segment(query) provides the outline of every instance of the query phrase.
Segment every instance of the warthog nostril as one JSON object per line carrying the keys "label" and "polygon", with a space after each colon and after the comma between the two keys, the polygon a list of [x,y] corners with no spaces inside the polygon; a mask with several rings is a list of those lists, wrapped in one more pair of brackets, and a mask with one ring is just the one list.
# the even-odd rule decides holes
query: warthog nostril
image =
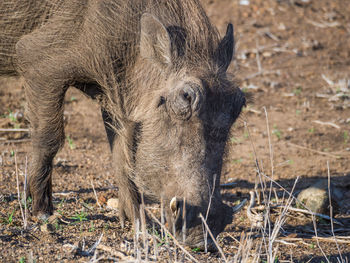
{"label": "warthog nostril", "polygon": [[178,210],[179,206],[178,208],[179,203],[176,196],[172,198],[170,202],[170,208],[172,212],[174,217],[176,217],[178,212]]}
{"label": "warthog nostril", "polygon": [[[191,95],[187,92],[184,92],[183,94],[183,98],[187,101],[188,101],[190,105],[192,101],[192,99]],[[192,95],[193,97],[193,94]]]}

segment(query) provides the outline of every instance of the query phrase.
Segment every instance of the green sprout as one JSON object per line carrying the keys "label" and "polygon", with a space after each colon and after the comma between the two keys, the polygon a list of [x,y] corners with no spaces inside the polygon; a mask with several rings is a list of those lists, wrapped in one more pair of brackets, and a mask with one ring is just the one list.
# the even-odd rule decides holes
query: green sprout
{"label": "green sprout", "polygon": [[94,232],[95,231],[95,227],[93,222],[91,220],[90,226],[88,230],[88,232]]}
{"label": "green sprout", "polygon": [[72,138],[70,138],[69,134],[67,137],[68,144],[70,149],[73,150],[77,147],[76,146],[74,143]]}
{"label": "green sprout", "polygon": [[277,135],[275,136],[279,139],[281,139],[281,135],[282,135],[281,131],[278,129],[276,125],[273,125],[274,130],[273,128],[272,133],[272,134]]}
{"label": "green sprout", "polygon": [[18,120],[16,114],[14,113],[9,109],[8,112],[8,114],[5,114],[5,117],[9,119],[13,125],[15,129],[21,128],[20,127],[20,123],[19,125]]}
{"label": "green sprout", "polygon": [[343,136],[344,140],[344,144],[346,144],[349,140],[349,135],[348,131],[344,131]]}
{"label": "green sprout", "polygon": [[80,223],[84,221],[87,221],[87,213],[83,210],[79,213],[77,213],[72,217],[70,219],[76,220],[80,222]]}
{"label": "green sprout", "polygon": [[299,85],[297,88],[293,90],[293,93],[297,96],[301,94],[302,89]]}
{"label": "green sprout", "polygon": [[12,224],[13,220],[13,215],[15,211],[13,208],[13,211],[10,213],[9,213],[7,217],[3,218],[1,218],[2,223],[8,225]]}

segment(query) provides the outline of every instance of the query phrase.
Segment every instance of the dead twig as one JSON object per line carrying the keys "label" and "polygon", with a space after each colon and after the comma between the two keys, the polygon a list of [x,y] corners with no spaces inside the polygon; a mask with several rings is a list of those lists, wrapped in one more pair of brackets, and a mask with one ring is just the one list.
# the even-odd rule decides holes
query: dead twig
{"label": "dead twig", "polygon": [[126,255],[121,251],[119,251],[114,248],[112,248],[108,246],[101,244],[100,243],[97,247],[98,250],[102,250],[111,254],[112,255],[122,259],[123,260],[135,260],[135,259],[131,257]]}
{"label": "dead twig", "polygon": [[[18,200],[20,209],[23,222],[23,227],[25,231],[27,228],[27,221],[22,207],[20,193],[19,186],[18,169],[16,154],[15,155],[15,170],[16,176],[17,188]],[[26,200],[25,201],[26,203]]]}
{"label": "dead twig", "polygon": [[[323,214],[315,213],[314,212],[303,209],[291,207],[289,207],[288,210],[291,211],[298,212],[311,215],[314,216],[316,216],[327,220],[331,220],[331,219],[329,216]],[[339,225],[344,226],[344,224],[339,221],[335,219],[333,219],[332,218],[333,222]],[[277,205],[275,206],[270,207],[272,208],[284,208],[287,206],[283,205]]]}
{"label": "dead twig", "polygon": [[16,140],[18,139],[13,140],[9,140],[5,138],[0,138],[0,141],[3,141],[3,143],[20,143],[29,142],[32,140],[28,139],[20,139]]}
{"label": "dead twig", "polygon": [[265,70],[263,69],[259,72],[258,72],[251,74],[244,78],[244,80],[248,80],[256,77],[262,75],[276,74],[280,74],[280,71],[278,70]]}
{"label": "dead twig", "polygon": [[330,213],[331,227],[331,229],[332,235],[336,244],[337,249],[340,256],[341,262],[345,262],[343,260],[342,254],[339,247],[337,240],[335,237],[334,231],[333,218],[333,209],[331,197],[330,177],[330,172],[329,163],[327,160],[327,164],[328,186],[329,204]]}
{"label": "dead twig", "polygon": [[250,201],[249,205],[247,209],[247,216],[251,223],[253,227],[259,227],[259,228],[263,226],[263,224],[264,218],[262,213],[254,213],[252,210],[252,209],[255,205],[255,195],[254,191],[250,191]]}
{"label": "dead twig", "polygon": [[25,162],[25,171],[24,176],[25,174],[24,183],[24,188],[23,192],[24,200],[24,216],[26,227],[27,225],[27,217],[28,219],[27,212],[27,183],[27,157],[26,155]]}
{"label": "dead twig", "polygon": [[172,238],[172,239],[176,245],[177,246],[193,261],[199,263],[199,261],[197,260],[183,247],[167,229],[154,215],[150,209],[146,207],[145,209],[147,212],[152,218],[162,229],[168,236]]}
{"label": "dead twig", "polygon": [[0,132],[29,132],[29,129],[21,128],[0,128]]}
{"label": "dead twig", "polygon": [[333,127],[337,129],[340,129],[340,125],[339,127],[338,125],[331,122],[324,122],[319,120],[315,120],[311,122],[324,126],[329,126]]}
{"label": "dead twig", "polygon": [[262,68],[260,59],[259,50],[258,39],[256,39],[256,58],[257,62],[258,72],[262,72]]}
{"label": "dead twig", "polygon": [[301,149],[316,153],[327,156],[334,158],[339,158],[339,156],[333,154],[320,151],[312,149],[302,146],[291,143],[287,143],[288,145]]}
{"label": "dead twig", "polygon": [[101,204],[100,204],[95,190],[94,185],[92,180],[91,179],[91,184],[94,194],[96,201],[96,202],[100,208],[102,208]]}
{"label": "dead twig", "polygon": [[200,212],[199,216],[201,219],[207,230],[209,234],[219,251],[221,255],[225,262],[228,262],[227,259],[224,254],[221,248],[218,244],[212,233],[207,224],[206,221],[201,213]]}
{"label": "dead twig", "polygon": [[51,194],[54,196],[68,196],[74,194],[76,194],[76,192],[71,191],[69,192],[59,192]]}
{"label": "dead twig", "polygon": [[318,22],[311,20],[307,18],[305,18],[305,21],[310,24],[316,27],[323,28],[336,27],[340,25],[339,22],[328,22],[324,21]]}
{"label": "dead twig", "polygon": [[335,236],[329,237],[325,237],[313,236],[312,239],[317,239],[321,241],[328,242],[333,242],[337,243],[350,244],[350,240],[346,240],[340,239],[341,238]]}
{"label": "dead twig", "polygon": [[285,245],[297,246],[297,244],[288,242],[282,239],[276,239],[275,242],[281,243]]}
{"label": "dead twig", "polygon": [[312,237],[316,239],[316,241],[317,245],[321,252],[323,256],[326,260],[329,263],[330,263],[330,262],[325,253],[320,245],[319,240],[320,240],[318,236],[317,230],[317,226],[316,222],[315,217],[316,216],[312,215],[312,220],[314,229],[315,237]]}
{"label": "dead twig", "polygon": [[[207,221],[209,214],[211,204],[213,195],[214,193],[216,181],[216,174],[214,174],[213,179],[213,187],[211,193],[210,191],[209,194],[209,201],[206,213],[205,221]],[[204,233],[205,238],[204,236],[205,248],[205,253],[207,253],[207,240],[208,232],[206,229],[204,232],[205,234]],[[210,185],[208,181],[207,184],[208,182],[208,186],[209,192],[210,190]]]}
{"label": "dead twig", "polygon": [[[286,215],[293,201],[293,194],[289,195],[287,200],[287,204],[279,214],[280,214],[274,225],[272,232],[269,236],[269,244],[268,257],[268,261],[271,263],[275,262],[276,254],[278,250],[278,245],[275,249],[275,253],[273,255],[272,250],[274,246],[274,243],[280,230],[284,224],[286,220]],[[295,181],[291,191],[291,193],[293,193],[295,189],[297,183],[299,179],[299,175]],[[270,200],[269,198],[268,209],[270,209]]]}

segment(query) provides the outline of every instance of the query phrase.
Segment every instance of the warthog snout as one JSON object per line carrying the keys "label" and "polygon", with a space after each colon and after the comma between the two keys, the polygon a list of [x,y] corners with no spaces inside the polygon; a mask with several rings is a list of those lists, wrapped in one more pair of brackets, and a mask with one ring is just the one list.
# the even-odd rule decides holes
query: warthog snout
{"label": "warthog snout", "polygon": [[215,251],[216,247],[201,219],[199,215],[202,214],[203,218],[206,218],[206,222],[215,239],[224,227],[232,218],[229,218],[229,207],[220,202],[215,202],[214,206],[210,208],[210,212],[207,216],[207,211],[203,211],[200,207],[187,204],[185,200],[175,196],[171,200],[169,206],[171,214],[171,218],[172,226],[169,225],[169,228],[176,233],[174,233],[177,239],[184,242],[187,245],[193,248],[198,248],[202,250],[206,249],[209,251]]}
{"label": "warthog snout", "polygon": [[203,98],[199,85],[195,83],[189,82],[185,82],[187,83],[182,84],[180,88],[175,89],[169,97],[171,110],[177,118],[186,120],[190,118],[194,112],[198,111],[202,102]]}

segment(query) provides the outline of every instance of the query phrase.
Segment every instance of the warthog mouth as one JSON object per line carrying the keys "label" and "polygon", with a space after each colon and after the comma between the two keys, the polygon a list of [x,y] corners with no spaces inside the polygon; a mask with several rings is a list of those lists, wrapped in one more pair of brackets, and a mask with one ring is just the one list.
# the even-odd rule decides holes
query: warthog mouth
{"label": "warthog mouth", "polygon": [[206,250],[205,249],[210,252],[216,252],[217,250],[217,248],[214,241],[209,237],[209,233],[206,241],[205,240],[205,235],[206,234],[202,233],[198,235],[193,237],[188,237],[190,238],[186,239],[185,244],[192,248],[193,249],[199,249],[202,251]]}
{"label": "warthog mouth", "polygon": [[[218,251],[214,241],[209,233],[206,228],[209,227],[212,234],[215,238],[225,227],[228,224],[232,221],[232,213],[229,212],[233,209],[223,203],[217,204],[216,208],[216,212],[214,215],[210,215],[206,221],[207,227],[202,221],[201,216],[200,207],[187,206],[186,214],[186,218],[184,222],[183,214],[183,210],[184,206],[181,199],[174,197],[170,202],[170,208],[174,225],[172,226],[176,228],[176,233],[175,237],[186,245],[192,248],[213,252]],[[183,233],[184,227],[186,228],[185,233]],[[220,216],[216,215],[220,214]]]}

